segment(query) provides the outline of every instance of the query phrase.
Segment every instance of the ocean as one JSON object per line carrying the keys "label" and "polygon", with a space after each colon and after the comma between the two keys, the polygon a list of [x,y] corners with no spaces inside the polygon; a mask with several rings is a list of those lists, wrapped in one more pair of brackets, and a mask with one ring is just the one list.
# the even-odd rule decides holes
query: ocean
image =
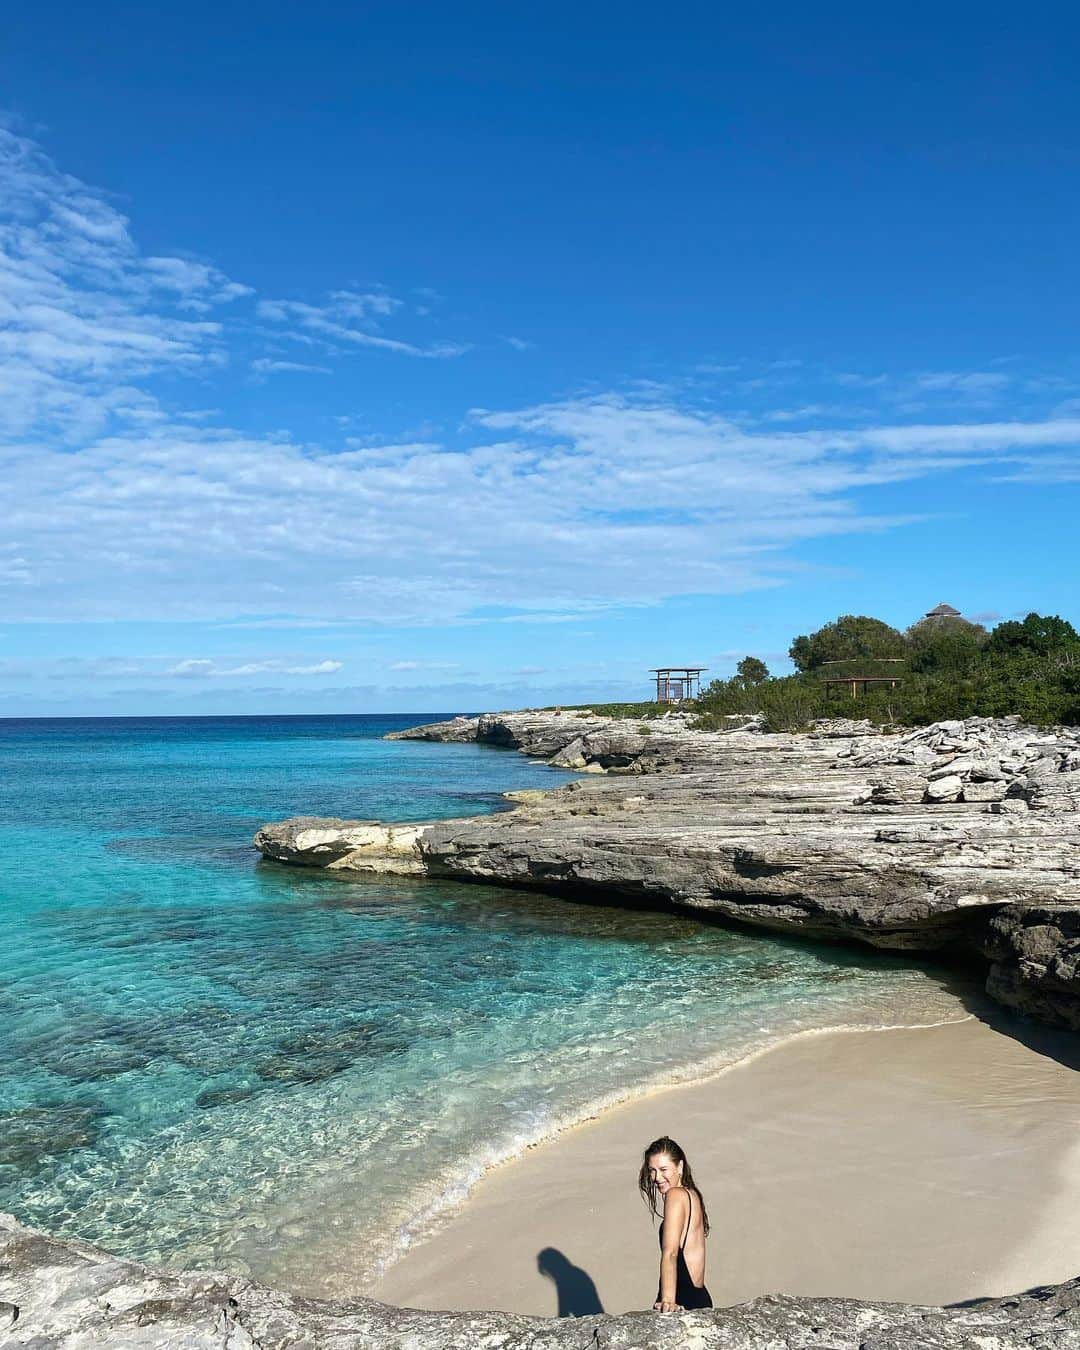
{"label": "ocean", "polygon": [[354,878],[263,862],[250,843],[259,824],[299,813],[408,821],[501,810],[506,789],[556,786],[571,776],[505,750],[382,740],[384,733],[441,715],[407,716],[0,720],[0,919],[6,939],[0,982],[0,1207],[23,1221],[148,1261],[237,1269],[306,1293],[363,1291],[373,1273],[460,1203],[484,1168],[640,1089],[717,1069],[790,1033],[821,1027],[914,1024],[961,1017],[951,977],[902,959],[724,929],[700,917],[574,903],[532,893],[422,879]]}

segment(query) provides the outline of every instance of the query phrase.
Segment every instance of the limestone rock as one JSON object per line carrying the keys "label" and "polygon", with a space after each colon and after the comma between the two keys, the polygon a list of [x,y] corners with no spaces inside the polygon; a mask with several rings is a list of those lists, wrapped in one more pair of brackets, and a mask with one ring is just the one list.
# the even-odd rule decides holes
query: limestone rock
{"label": "limestone rock", "polygon": [[949,774],[928,781],[924,794],[924,802],[950,802],[958,799],[964,786],[962,778],[957,774]]}
{"label": "limestone rock", "polygon": [[[891,735],[778,735],[746,728],[713,733],[694,731],[684,718],[652,720],[647,737],[633,724],[562,711],[471,719],[472,735],[575,763],[597,775],[521,801],[513,811],[476,818],[399,827],[305,818],[262,828],[256,842],[268,857],[347,870],[394,870],[544,889],[571,899],[599,895],[714,913],[745,925],[907,951],[966,951],[994,961],[988,990],[1007,1005],[1080,1028],[1080,978],[1067,960],[1039,971],[1029,958],[990,957],[989,923],[994,914],[1011,906],[1080,908],[1080,819],[1070,787],[1080,773],[1066,767],[1080,742],[1076,729],[1046,733],[1013,720],[968,719]],[[446,724],[449,738],[461,738],[462,721]]]}
{"label": "limestone rock", "polygon": [[448,721],[418,726],[404,731],[387,733],[386,740],[404,739],[436,741],[446,743],[469,743],[477,740],[480,719],[476,717],[457,717]]}
{"label": "limestone rock", "polygon": [[377,822],[295,817],[284,821],[264,826],[256,833],[255,844],[265,856],[278,861],[301,865],[353,871],[403,873],[421,873],[425,870],[417,847],[419,835],[425,827],[412,825],[387,825]]}

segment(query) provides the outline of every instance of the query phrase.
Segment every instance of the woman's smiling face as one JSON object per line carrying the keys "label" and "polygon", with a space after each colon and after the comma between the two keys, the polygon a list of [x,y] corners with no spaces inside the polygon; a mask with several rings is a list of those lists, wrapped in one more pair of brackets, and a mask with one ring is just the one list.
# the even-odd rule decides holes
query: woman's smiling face
{"label": "woman's smiling face", "polygon": [[673,1186],[681,1185],[683,1165],[675,1163],[667,1153],[657,1153],[649,1157],[647,1166],[650,1178],[659,1193],[664,1196]]}

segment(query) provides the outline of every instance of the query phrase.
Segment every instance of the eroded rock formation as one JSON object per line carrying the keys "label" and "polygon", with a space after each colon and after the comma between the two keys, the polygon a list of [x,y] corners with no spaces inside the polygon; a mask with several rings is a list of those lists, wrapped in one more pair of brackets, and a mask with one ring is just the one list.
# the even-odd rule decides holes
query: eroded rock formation
{"label": "eroded rock formation", "polygon": [[752,719],[733,719],[730,732],[696,733],[680,715],[639,724],[570,711],[465,718],[401,733],[397,737],[470,741],[513,748],[592,774],[550,793],[518,793],[516,810],[488,816],[407,827],[301,818],[262,827],[255,842],[265,855],[281,861],[359,871],[407,871],[582,895],[594,893],[708,911],[743,924],[896,950],[967,952],[989,960],[988,992],[1003,1003],[1054,1024],[1080,1029],[1080,730],[1042,731],[1012,719],[951,722],[889,736],[862,722],[831,721],[808,735],[765,735]]}

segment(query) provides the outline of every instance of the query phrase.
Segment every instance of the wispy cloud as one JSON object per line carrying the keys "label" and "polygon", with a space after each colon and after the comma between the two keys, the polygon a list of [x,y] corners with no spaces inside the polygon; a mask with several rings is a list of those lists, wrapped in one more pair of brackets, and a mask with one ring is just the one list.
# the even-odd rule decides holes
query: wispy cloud
{"label": "wispy cloud", "polygon": [[415,659],[393,661],[387,667],[390,671],[399,673],[403,672],[434,671],[448,672],[460,669],[459,663],[434,662],[429,660]]}
{"label": "wispy cloud", "polygon": [[895,528],[911,515],[866,507],[863,491],[981,466],[993,474],[1070,474],[1080,442],[1080,419],[799,429],[745,426],[693,406],[641,402],[613,395],[474,414],[472,443],[458,449],[430,442],[333,451],[204,427],[156,424],[91,440],[75,453],[33,444],[6,447],[1,458],[9,495],[3,528],[16,577],[2,592],[10,617],[163,617],[275,622],[360,620],[392,624],[454,623],[490,611],[490,622],[559,623],[611,606],[650,603],[684,592],[734,592],[784,583],[803,540]]}
{"label": "wispy cloud", "polygon": [[[146,377],[166,372],[201,376],[226,366],[236,346],[258,341],[259,329],[251,324],[253,288],[229,277],[208,261],[188,256],[142,255],[126,217],[104,193],[59,170],[34,142],[0,125],[0,434],[63,436],[73,443],[112,430],[164,420],[170,415],[145,386]],[[245,354],[243,364],[262,379],[281,372],[329,373],[325,354],[363,347],[428,359],[461,355],[466,345],[452,342],[422,343],[381,331],[403,308],[402,302],[380,289],[335,289],[318,305],[295,300],[262,300],[254,311],[269,328],[264,353]],[[324,357],[318,361],[296,360],[281,351],[282,343],[304,339]]]}
{"label": "wispy cloud", "polygon": [[373,348],[417,357],[444,358],[460,356],[469,349],[463,344],[447,342],[424,346],[386,335],[379,331],[378,318],[393,314],[403,303],[388,295],[336,291],[321,305],[295,300],[261,300],[257,307],[258,317],[267,323],[284,325],[283,332],[288,336],[296,336],[289,328],[299,326],[301,339],[316,335],[325,342]]}
{"label": "wispy cloud", "polygon": [[233,666],[223,666],[212,660],[203,658],[188,658],[161,672],[167,677],[198,678],[236,678],[270,673],[291,676],[315,676],[335,674],[344,668],[344,662],[329,659],[306,665],[290,665],[280,659],[246,662]]}
{"label": "wispy cloud", "polygon": [[914,377],[914,382],[918,388],[927,391],[943,391],[982,395],[1000,392],[1012,382],[1010,376],[1001,372],[973,371],[968,372],[941,371],[937,372],[923,372]]}
{"label": "wispy cloud", "polygon": [[291,372],[329,374],[333,373],[330,367],[273,358],[263,358],[252,359],[250,366],[253,372],[261,375],[280,372]]}
{"label": "wispy cloud", "polygon": [[251,661],[223,662],[205,658],[184,658],[180,659],[111,657],[64,657],[41,661],[0,660],[0,679],[34,681],[44,678],[51,681],[68,682],[138,680],[169,681],[176,680],[231,679],[268,674],[293,677],[323,676],[334,675],[346,667],[344,661],[328,659],[306,663],[286,658],[270,658]]}
{"label": "wispy cloud", "polygon": [[[424,433],[401,443],[340,440],[321,446],[288,434],[246,435],[200,409],[189,416],[161,407],[146,385],[160,371],[214,373],[226,359],[227,316],[251,307],[247,289],[198,259],[140,256],[123,215],[102,194],[61,173],[28,141],[0,132],[0,464],[6,503],[0,522],[0,595],[7,621],[165,618],[251,625],[565,623],[613,608],[655,604],[675,594],[736,592],[784,584],[808,541],[897,528],[915,517],[884,489],[961,470],[1030,481],[1076,481],[1080,416],[973,416],[971,408],[912,421],[876,399],[898,381],[881,373],[821,379],[829,400],[785,396],[782,418],[768,388],[754,402],[686,380],[639,383],[632,396],[617,391],[475,412],[453,434]],[[257,308],[280,348],[245,354],[240,377],[322,367],[280,353],[285,337],[306,338],[299,355],[364,347],[429,358],[461,350],[415,343],[385,329],[404,322],[411,307],[375,287],[332,291],[323,301],[263,300]],[[334,674],[340,662],[276,656],[227,662],[186,655],[167,667],[172,680]],[[1001,388],[998,371],[907,375],[898,383],[932,397],[981,398]],[[784,360],[764,369],[769,380],[806,381],[807,369]],[[859,407],[841,403],[845,385],[857,392]]]}
{"label": "wispy cloud", "polygon": [[161,369],[195,371],[224,360],[220,323],[197,317],[250,292],[249,288],[229,280],[212,265],[177,257],[141,257],[133,241],[126,218],[98,191],[59,171],[32,141],[0,127],[0,431],[17,434],[41,428],[78,438],[117,422],[144,421],[159,414],[156,401],[132,382]]}
{"label": "wispy cloud", "polygon": [[152,284],[163,290],[174,292],[180,297],[180,306],[205,312],[215,305],[254,295],[254,288],[228,279],[213,266],[199,261],[177,257],[151,257],[143,259],[143,269]]}

